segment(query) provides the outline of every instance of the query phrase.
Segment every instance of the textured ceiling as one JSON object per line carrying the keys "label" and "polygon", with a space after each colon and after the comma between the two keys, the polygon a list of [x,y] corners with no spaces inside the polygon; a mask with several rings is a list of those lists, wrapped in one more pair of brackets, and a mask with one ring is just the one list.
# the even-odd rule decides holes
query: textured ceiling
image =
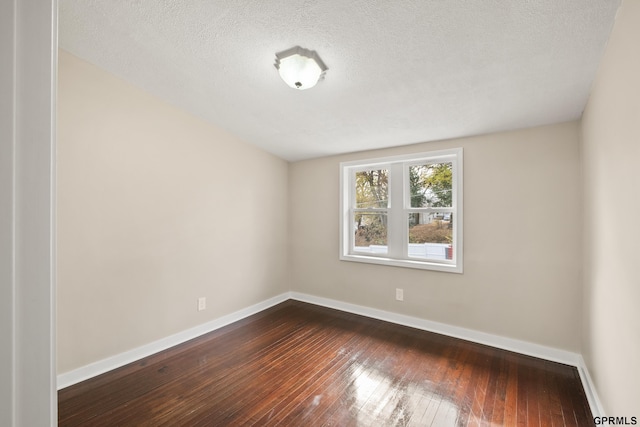
{"label": "textured ceiling", "polygon": [[[231,0],[186,1],[154,0],[59,0],[60,47],[241,138],[287,160],[293,160],[522,128],[577,119],[581,116],[619,6],[619,0],[299,0],[277,1]],[[281,80],[274,65],[275,53],[297,45],[317,51],[329,68],[323,81],[310,90],[294,91]]]}

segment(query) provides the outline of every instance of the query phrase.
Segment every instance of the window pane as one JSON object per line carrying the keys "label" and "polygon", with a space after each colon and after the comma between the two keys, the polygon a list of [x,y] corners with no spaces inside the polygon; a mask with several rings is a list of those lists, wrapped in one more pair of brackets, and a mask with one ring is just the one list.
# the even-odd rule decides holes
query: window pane
{"label": "window pane", "polygon": [[378,253],[387,254],[387,213],[359,213],[355,215],[355,239],[354,250],[359,252]]}
{"label": "window pane", "polygon": [[411,202],[410,207],[452,207],[452,163],[440,163],[410,166],[409,171],[409,181]]}
{"label": "window pane", "polygon": [[452,246],[453,228],[453,213],[411,213],[409,216],[409,244],[408,253],[410,257],[434,260],[448,260],[452,259],[453,250]]}
{"label": "window pane", "polygon": [[355,173],[356,181],[356,189],[355,193],[356,199],[355,208],[388,208],[388,180],[389,172],[385,169],[379,169],[377,170],[368,170]]}

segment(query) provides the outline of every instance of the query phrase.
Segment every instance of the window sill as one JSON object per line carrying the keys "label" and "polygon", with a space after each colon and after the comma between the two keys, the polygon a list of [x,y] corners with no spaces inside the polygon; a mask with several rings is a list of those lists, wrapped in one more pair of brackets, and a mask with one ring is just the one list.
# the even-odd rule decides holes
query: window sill
{"label": "window sill", "polygon": [[432,262],[408,259],[397,259],[366,255],[346,254],[348,255],[341,255],[340,260],[344,261],[357,262],[389,266],[437,271],[463,274],[462,264]]}

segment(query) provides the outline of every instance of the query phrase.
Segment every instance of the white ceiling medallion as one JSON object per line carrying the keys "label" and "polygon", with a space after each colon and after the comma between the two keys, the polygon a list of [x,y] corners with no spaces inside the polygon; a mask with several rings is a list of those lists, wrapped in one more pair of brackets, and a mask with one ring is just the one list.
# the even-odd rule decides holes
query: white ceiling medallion
{"label": "white ceiling medallion", "polygon": [[324,73],[328,69],[316,52],[305,49],[299,46],[296,46],[276,54],[276,59],[275,66],[278,70],[281,77],[287,85],[295,89],[302,90],[315,86],[318,81],[324,77]]}

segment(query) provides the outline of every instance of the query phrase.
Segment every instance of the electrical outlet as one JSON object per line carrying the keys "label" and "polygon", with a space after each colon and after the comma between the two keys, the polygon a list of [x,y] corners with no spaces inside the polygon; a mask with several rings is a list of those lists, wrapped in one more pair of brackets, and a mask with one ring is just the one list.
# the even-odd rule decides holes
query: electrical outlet
{"label": "electrical outlet", "polygon": [[401,301],[403,301],[404,297],[403,294],[403,289],[399,288],[396,288],[396,300]]}
{"label": "electrical outlet", "polygon": [[198,298],[198,311],[201,311],[206,309],[206,297],[202,297]]}

